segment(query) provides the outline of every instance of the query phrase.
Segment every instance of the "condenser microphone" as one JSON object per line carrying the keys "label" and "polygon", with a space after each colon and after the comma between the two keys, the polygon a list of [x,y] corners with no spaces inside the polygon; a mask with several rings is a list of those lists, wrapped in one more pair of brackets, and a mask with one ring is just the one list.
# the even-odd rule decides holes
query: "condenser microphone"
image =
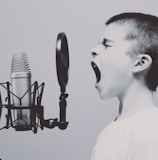
{"label": "condenser microphone", "polygon": [[15,94],[13,95],[12,96],[13,102],[13,106],[19,107],[20,108],[15,111],[16,123],[15,125],[17,130],[25,130],[30,129],[31,123],[31,110],[29,109],[19,109],[23,107],[30,106],[31,104],[31,88],[30,90],[31,84],[31,72],[28,60],[27,54],[22,52],[23,53],[17,53],[13,54],[12,59],[11,74],[12,92]]}

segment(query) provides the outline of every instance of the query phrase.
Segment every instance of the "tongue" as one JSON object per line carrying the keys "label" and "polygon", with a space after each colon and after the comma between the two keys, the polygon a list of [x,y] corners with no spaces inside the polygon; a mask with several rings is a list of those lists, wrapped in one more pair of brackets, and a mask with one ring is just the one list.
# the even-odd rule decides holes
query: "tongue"
{"label": "tongue", "polygon": [[97,80],[97,84],[99,82],[101,78],[101,74],[99,69],[97,65],[93,62],[91,62],[92,67],[95,73]]}

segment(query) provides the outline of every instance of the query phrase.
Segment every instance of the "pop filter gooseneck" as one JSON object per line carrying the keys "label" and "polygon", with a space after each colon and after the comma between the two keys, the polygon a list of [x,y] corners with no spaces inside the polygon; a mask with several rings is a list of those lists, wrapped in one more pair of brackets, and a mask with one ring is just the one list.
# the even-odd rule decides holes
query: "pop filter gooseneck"
{"label": "pop filter gooseneck", "polygon": [[67,39],[65,33],[59,33],[57,37],[56,46],[56,66],[58,82],[59,84],[61,93],[59,98],[60,102],[59,101],[60,110],[60,114],[59,125],[58,125],[60,129],[64,129],[67,128],[68,122],[66,122],[66,108],[67,104],[66,99],[68,96],[68,95],[69,94],[65,93],[67,84],[68,83],[69,73],[69,57],[68,44]]}

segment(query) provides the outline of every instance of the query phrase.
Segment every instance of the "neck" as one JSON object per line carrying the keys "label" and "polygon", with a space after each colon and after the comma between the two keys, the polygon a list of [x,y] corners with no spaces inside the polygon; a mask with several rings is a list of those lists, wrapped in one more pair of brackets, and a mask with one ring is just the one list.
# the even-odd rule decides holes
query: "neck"
{"label": "neck", "polygon": [[139,86],[133,87],[129,87],[125,94],[121,96],[118,97],[120,102],[119,110],[118,119],[121,119],[125,117],[129,116],[134,113],[138,112],[144,109],[155,107],[153,100],[153,92],[151,91],[147,88],[143,86]]}

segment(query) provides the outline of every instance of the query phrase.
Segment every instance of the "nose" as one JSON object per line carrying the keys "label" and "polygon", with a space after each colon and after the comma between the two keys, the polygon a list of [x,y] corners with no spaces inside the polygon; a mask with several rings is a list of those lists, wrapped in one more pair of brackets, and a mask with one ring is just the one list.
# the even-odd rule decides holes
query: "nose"
{"label": "nose", "polygon": [[94,58],[98,55],[97,54],[96,52],[91,52],[92,57]]}
{"label": "nose", "polygon": [[92,57],[95,58],[98,54],[98,48],[97,50],[98,46],[97,46],[93,48],[90,53],[91,53]]}
{"label": "nose", "polygon": [[93,57],[94,58],[102,52],[102,50],[103,50],[101,45],[99,43],[99,45],[95,47],[91,50],[91,54]]}

